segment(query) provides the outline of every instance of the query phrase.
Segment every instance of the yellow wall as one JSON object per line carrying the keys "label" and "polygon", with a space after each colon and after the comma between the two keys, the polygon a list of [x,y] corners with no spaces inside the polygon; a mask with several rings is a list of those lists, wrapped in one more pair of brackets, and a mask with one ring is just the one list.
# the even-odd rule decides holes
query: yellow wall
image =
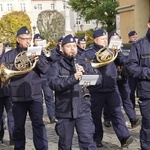
{"label": "yellow wall", "polygon": [[136,30],[139,38],[144,36],[146,31],[147,31],[147,24],[150,13],[149,11],[150,7],[150,0],[120,0],[119,3],[119,7],[117,9],[120,15],[120,34],[122,38],[124,43],[127,43],[128,41],[128,33],[132,30]]}

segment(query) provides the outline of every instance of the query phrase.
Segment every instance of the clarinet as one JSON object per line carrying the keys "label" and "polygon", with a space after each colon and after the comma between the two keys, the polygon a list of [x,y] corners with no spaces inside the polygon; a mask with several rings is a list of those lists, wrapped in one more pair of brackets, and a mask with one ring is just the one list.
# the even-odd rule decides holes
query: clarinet
{"label": "clarinet", "polygon": [[[89,100],[87,99],[91,98],[91,96],[87,88],[88,84],[86,83],[82,85],[83,98],[86,100]],[[78,69],[78,67],[79,65],[75,56],[74,54],[73,56],[75,68],[76,72]],[[81,80],[82,76],[81,78],[78,80]]]}

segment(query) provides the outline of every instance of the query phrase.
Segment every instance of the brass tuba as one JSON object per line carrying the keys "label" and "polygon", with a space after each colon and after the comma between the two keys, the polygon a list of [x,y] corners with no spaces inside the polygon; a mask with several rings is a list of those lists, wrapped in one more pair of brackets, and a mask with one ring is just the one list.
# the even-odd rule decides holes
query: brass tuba
{"label": "brass tuba", "polygon": [[34,60],[32,56],[28,56],[26,55],[26,51],[23,51],[19,53],[16,57],[14,62],[14,66],[19,70],[14,71],[16,70],[10,70],[6,64],[7,63],[2,63],[0,66],[0,85],[2,89],[3,85],[5,85],[9,84],[10,80],[9,79],[14,76],[25,74],[31,71],[35,66],[37,62],[37,60]]}
{"label": "brass tuba", "polygon": [[104,47],[99,50],[99,51],[95,53],[96,57],[96,58],[98,62],[91,62],[92,67],[97,68],[102,67],[100,66],[104,66],[112,62],[116,59],[117,56],[119,51],[117,47],[118,46],[113,45],[111,49],[107,47]]}

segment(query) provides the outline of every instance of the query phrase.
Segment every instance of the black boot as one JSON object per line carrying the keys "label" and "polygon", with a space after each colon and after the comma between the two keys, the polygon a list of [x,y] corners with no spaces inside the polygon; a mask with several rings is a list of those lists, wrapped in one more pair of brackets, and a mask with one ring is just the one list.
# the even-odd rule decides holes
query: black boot
{"label": "black boot", "polygon": [[136,118],[134,119],[130,119],[132,129],[133,128],[135,128],[141,124],[141,122],[140,118]]}
{"label": "black boot", "polygon": [[123,138],[121,141],[121,148],[127,148],[133,141],[133,137],[131,136],[130,136]]}
{"label": "black boot", "polygon": [[103,146],[102,142],[96,142],[97,149],[98,148],[104,147]]}
{"label": "black boot", "polygon": [[104,126],[108,128],[111,127],[111,122],[108,120],[104,120]]}

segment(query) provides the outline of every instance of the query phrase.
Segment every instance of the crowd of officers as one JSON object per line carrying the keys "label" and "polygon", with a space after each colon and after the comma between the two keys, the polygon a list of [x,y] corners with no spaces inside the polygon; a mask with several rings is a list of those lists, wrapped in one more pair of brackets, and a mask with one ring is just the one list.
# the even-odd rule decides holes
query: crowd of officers
{"label": "crowd of officers", "polygon": [[[126,121],[122,112],[122,105],[128,117],[132,128],[136,128],[141,122],[141,121],[136,115],[135,108],[136,104],[135,97],[136,89],[138,89],[139,104],[142,117],[142,122],[140,137],[141,146],[142,150],[148,150],[150,147],[150,118],[148,114],[150,109],[149,104],[149,82],[150,78],[149,63],[148,46],[150,46],[150,33],[149,28],[145,37],[137,40],[137,34],[134,30],[128,34],[130,44],[132,41],[132,47],[129,56],[125,56],[120,48],[117,58],[109,64],[96,68],[92,67],[92,62],[97,63],[95,53],[104,47],[108,47],[109,43],[112,39],[120,39],[120,38],[116,31],[112,31],[107,35],[105,31],[101,28],[94,31],[93,36],[94,43],[88,47],[86,47],[86,41],[85,37],[78,37],[76,38],[70,34],[60,38],[56,47],[51,52],[50,56],[45,55],[45,51],[44,47],[41,55],[32,55],[33,61],[37,64],[30,72],[12,77],[9,84],[2,87],[0,91],[1,100],[0,101],[0,141],[3,142],[5,123],[5,116],[7,114],[8,127],[10,140],[10,145],[14,145],[14,150],[25,150],[26,137],[25,132],[25,125],[27,113],[28,113],[32,123],[33,137],[33,142],[36,150],[49,150],[46,129],[43,120],[43,96],[45,101],[47,110],[47,114],[51,123],[55,123],[55,129],[56,133],[59,137],[58,146],[58,150],[70,150],[72,146],[72,140],[75,128],[78,135],[79,147],[82,150],[95,150],[100,147],[102,147],[103,133],[102,118],[104,115],[104,125],[108,127],[112,126],[120,142],[122,148],[128,147],[133,142],[134,138],[130,134],[126,125]],[[23,51],[26,51],[31,44],[31,34],[27,27],[23,26],[17,31],[16,40],[16,48],[11,50],[10,44],[6,43],[5,48],[9,48],[5,51],[1,51],[0,64],[4,62],[9,65],[9,69],[17,71],[14,63],[16,56]],[[91,95],[85,100],[83,87],[79,83],[83,75],[98,75],[99,77],[95,85],[87,87],[87,91]],[[35,46],[44,39],[40,34],[35,34],[33,40]],[[4,107],[6,111],[5,115],[4,111]]]}

